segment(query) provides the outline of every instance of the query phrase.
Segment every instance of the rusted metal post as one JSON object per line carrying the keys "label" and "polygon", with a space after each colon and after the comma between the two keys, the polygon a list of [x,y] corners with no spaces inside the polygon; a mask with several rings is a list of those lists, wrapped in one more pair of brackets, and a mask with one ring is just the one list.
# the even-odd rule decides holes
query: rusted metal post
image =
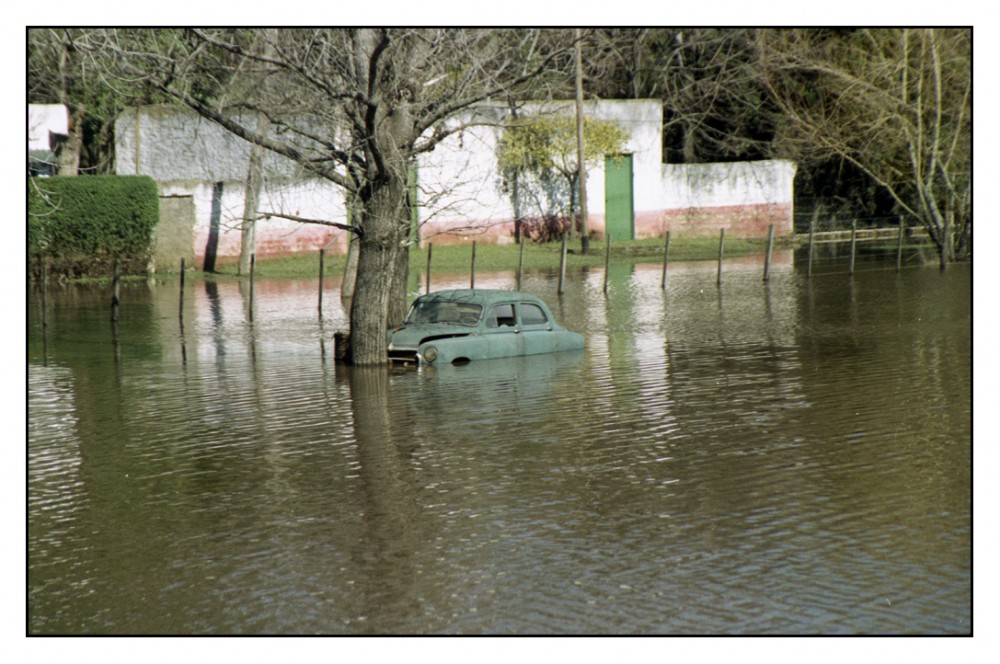
{"label": "rusted metal post", "polygon": [[717,286],[721,286],[722,280],[722,269],[724,250],[724,245],[725,229],[723,227],[720,232],[718,260],[717,281]]}
{"label": "rusted metal post", "polygon": [[773,243],[774,229],[774,224],[770,224],[769,226],[765,264],[763,280],[764,282],[768,282],[771,262]]}
{"label": "rusted metal post", "polygon": [[560,296],[564,290],[564,284],[566,263],[567,251],[567,241],[566,236],[564,233],[562,241],[559,275],[557,292]]}
{"label": "rusted metal post", "polygon": [[665,289],[667,284],[667,271],[671,231],[667,230],[666,234],[664,256],[663,260],[661,284],[661,289]]}

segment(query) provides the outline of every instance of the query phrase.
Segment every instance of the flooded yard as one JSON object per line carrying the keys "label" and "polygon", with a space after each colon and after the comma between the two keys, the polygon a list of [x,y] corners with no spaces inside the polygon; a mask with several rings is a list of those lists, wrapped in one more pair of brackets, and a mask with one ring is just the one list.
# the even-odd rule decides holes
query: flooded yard
{"label": "flooded yard", "polygon": [[[335,281],[328,282],[319,317],[316,279],[257,281],[251,311],[247,286],[232,281],[189,280],[182,307],[176,279],[123,287],[120,323],[111,328],[107,288],[74,285],[49,290],[44,333],[38,292],[30,291],[28,361],[28,630],[35,634],[963,634],[971,632],[971,315],[971,266],[862,270],[806,277],[803,266],[778,260],[765,284],[757,261],[735,262],[717,287],[714,263],[673,265],[665,291],[659,265],[612,265],[605,296],[603,269],[570,272],[559,296],[555,271],[527,274],[522,288],[543,297],[563,325],[586,336],[584,351],[416,370],[347,368],[333,364],[333,332],[347,327]],[[514,288],[514,274],[477,275],[476,287]],[[468,278],[435,276],[434,288],[465,287]]]}

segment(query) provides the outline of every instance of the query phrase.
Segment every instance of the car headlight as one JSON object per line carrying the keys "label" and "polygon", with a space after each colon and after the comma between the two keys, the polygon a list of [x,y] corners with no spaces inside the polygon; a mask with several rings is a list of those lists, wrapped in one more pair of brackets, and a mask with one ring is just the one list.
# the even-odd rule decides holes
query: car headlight
{"label": "car headlight", "polygon": [[424,361],[428,363],[432,363],[436,360],[438,356],[438,352],[435,346],[429,346],[424,349],[422,356]]}

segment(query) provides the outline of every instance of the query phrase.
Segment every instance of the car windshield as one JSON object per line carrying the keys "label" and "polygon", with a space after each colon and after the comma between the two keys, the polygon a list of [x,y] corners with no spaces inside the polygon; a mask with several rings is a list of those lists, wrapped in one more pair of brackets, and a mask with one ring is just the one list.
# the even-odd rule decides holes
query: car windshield
{"label": "car windshield", "polygon": [[413,305],[406,319],[406,324],[448,323],[469,326],[475,326],[478,322],[483,309],[482,305],[466,302],[458,302],[434,300],[418,300]]}

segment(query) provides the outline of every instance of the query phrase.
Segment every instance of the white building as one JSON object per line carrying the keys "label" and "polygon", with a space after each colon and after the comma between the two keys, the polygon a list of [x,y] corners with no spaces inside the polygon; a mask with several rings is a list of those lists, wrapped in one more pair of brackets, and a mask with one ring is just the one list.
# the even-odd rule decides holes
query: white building
{"label": "white building", "polygon": [[68,107],[61,104],[29,104],[28,109],[28,147],[29,169],[31,173],[41,175],[52,175],[57,171],[56,146],[57,140],[68,135],[69,117]]}
{"label": "white building", "polygon": [[[612,155],[587,173],[589,229],[601,237],[608,231],[617,239],[659,236],[669,229],[676,235],[717,234],[721,227],[736,236],[765,236],[771,223],[779,236],[791,233],[794,163],[778,161],[688,165],[662,164],[662,105],[658,100],[589,101],[584,109],[588,116],[616,121],[629,135],[622,155]],[[243,195],[251,145],[192,112],[178,107],[150,106],[123,113],[116,122],[116,173],[149,175],[159,183],[162,197],[190,199],[190,220],[179,225],[198,262],[239,256]],[[418,206],[414,215],[422,237],[441,243],[473,236],[502,242],[514,237],[515,218],[538,218],[555,215],[554,198],[537,191],[521,197],[516,216],[513,197],[497,168],[496,150],[508,109],[494,104],[476,109],[476,123],[450,136],[429,153],[422,154],[416,166],[414,188]],[[344,192],[330,182],[301,176],[301,169],[282,157],[267,155],[260,210],[347,223]],[[272,217],[258,224],[257,255],[315,251],[329,243],[346,248],[345,231]],[[521,116],[544,112],[574,113],[573,102],[528,105],[518,110]]]}

